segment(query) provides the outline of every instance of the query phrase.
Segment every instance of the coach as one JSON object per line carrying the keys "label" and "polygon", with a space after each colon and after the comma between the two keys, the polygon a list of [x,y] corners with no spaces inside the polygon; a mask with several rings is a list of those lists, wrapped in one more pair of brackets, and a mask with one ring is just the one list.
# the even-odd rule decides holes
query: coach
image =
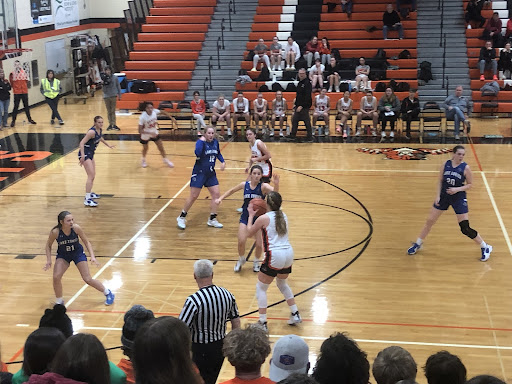
{"label": "coach", "polygon": [[298,128],[299,121],[303,121],[306,127],[307,133],[306,142],[313,142],[312,132],[312,128],[310,120],[309,111],[312,105],[312,96],[311,98],[312,87],[310,81],[304,68],[300,68],[298,72],[299,81],[297,87],[295,105],[295,111],[292,118],[292,132],[287,138],[288,141],[295,141]]}
{"label": "coach", "polygon": [[193,360],[197,366],[206,384],[215,384],[224,360],[222,349],[223,345],[223,340],[226,334],[226,324],[229,319],[233,330],[240,327],[239,313],[234,296],[227,289],[213,285],[213,262],[204,259],[194,262],[194,278],[197,283],[199,290],[187,298],[179,318],[187,324],[191,332]]}

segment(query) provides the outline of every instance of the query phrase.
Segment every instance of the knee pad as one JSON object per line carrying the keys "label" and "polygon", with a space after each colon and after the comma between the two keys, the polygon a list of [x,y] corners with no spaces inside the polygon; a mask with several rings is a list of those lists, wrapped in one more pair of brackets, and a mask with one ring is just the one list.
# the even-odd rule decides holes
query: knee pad
{"label": "knee pad", "polygon": [[472,229],[469,225],[469,221],[468,220],[464,220],[460,222],[459,221],[459,225],[462,233],[472,239],[476,238],[478,234],[476,230]]}
{"label": "knee pad", "polygon": [[293,293],[291,289],[287,283],[287,280],[285,279],[276,278],[276,284],[279,289],[283,295],[286,301],[294,297]]}
{"label": "knee pad", "polygon": [[256,286],[256,294],[259,308],[267,308],[267,295],[266,291],[268,290],[270,284],[266,284],[259,281],[257,281]]}

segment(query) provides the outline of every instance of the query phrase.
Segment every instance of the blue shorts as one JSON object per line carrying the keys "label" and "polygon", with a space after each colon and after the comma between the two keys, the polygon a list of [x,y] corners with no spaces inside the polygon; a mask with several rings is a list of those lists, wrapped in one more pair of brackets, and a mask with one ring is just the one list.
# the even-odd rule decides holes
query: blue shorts
{"label": "blue shorts", "polygon": [[441,196],[438,206],[434,202],[434,208],[445,211],[446,211],[451,205],[456,214],[465,214],[469,212],[467,200],[465,196],[459,197],[454,198],[450,196]]}
{"label": "blue shorts", "polygon": [[215,172],[208,172],[206,173],[200,172],[198,173],[193,173],[191,179],[190,183],[190,187],[200,188],[205,187],[210,187],[218,185],[219,183]]}
{"label": "blue shorts", "polygon": [[[239,222],[246,225],[248,224],[249,215],[247,209],[243,209],[242,214],[241,214]],[[257,218],[256,215],[253,219],[253,225]]]}
{"label": "blue shorts", "polygon": [[[94,152],[91,152],[85,151],[85,156],[84,161],[88,159],[93,160],[94,154]],[[78,155],[79,159],[81,158],[81,154],[79,150]]]}
{"label": "blue shorts", "polygon": [[84,252],[80,253],[73,254],[66,256],[62,256],[57,254],[57,259],[63,259],[70,264],[72,260],[76,266],[78,263],[83,261],[87,261],[87,258]]}

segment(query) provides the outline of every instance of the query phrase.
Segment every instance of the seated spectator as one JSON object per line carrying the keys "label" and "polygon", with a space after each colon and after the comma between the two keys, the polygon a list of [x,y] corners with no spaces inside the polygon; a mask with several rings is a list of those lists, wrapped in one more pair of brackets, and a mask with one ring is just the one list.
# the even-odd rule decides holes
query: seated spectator
{"label": "seated spectator", "polygon": [[194,91],[193,94],[194,99],[190,103],[192,111],[193,117],[197,122],[197,132],[199,137],[201,134],[201,129],[207,128],[204,121],[206,110],[205,101],[200,98],[200,94],[198,91]]}
{"label": "seated spectator", "polygon": [[449,120],[454,120],[454,131],[455,139],[459,140],[460,124],[461,120],[465,126],[468,134],[470,130],[470,123],[467,116],[468,108],[468,101],[466,97],[462,96],[463,90],[463,86],[457,86],[455,90],[455,94],[447,97],[442,106],[445,110],[446,118]]}
{"label": "seated spectator", "polygon": [[370,69],[370,66],[366,65],[364,57],[360,57],[359,61],[359,65],[357,66],[355,71],[356,75],[355,80],[356,81],[355,92],[359,92],[360,89],[368,89],[368,85]]}
{"label": "seated spectator", "polygon": [[275,343],[270,365],[269,376],[270,380],[277,382],[282,381],[294,373],[307,374],[310,366],[309,359],[309,348],[306,342],[299,336],[291,334],[282,337]]}
{"label": "seated spectator", "polygon": [[[228,136],[232,137],[231,130],[231,123],[230,106],[230,102],[224,98],[224,94],[220,94],[217,99],[213,104],[212,109],[212,124],[215,128],[218,122],[225,121],[227,126]],[[225,134],[224,133],[222,128],[221,134]]]}
{"label": "seated spectator", "polygon": [[155,318],[153,312],[140,305],[134,305],[131,309],[126,312],[124,316],[124,324],[122,330],[121,340],[122,344],[121,348],[124,354],[129,359],[121,359],[117,366],[124,371],[127,377],[126,382],[130,384],[135,384],[135,375],[132,362],[131,360],[133,355],[133,345],[138,329],[147,321]]}
{"label": "seated spectator", "polygon": [[360,350],[356,342],[349,338],[345,334],[335,333],[322,343],[316,365],[313,372],[312,377],[320,384],[369,384],[369,370],[370,366],[364,351]]}
{"label": "seated spectator", "polygon": [[406,350],[398,346],[390,346],[379,352],[373,363],[372,372],[377,384],[394,384],[399,381],[404,380],[410,380],[415,381],[417,372],[417,365],[410,353]]}
{"label": "seated spectator", "polygon": [[475,21],[480,23],[478,28],[482,28],[484,25],[486,20],[481,14],[482,9],[483,5],[483,1],[470,0],[466,8],[465,19],[467,25],[467,29],[471,29],[470,21]]}
{"label": "seated spectator", "polygon": [[190,384],[202,384],[203,381],[191,358],[191,336],[188,326],[179,319],[168,316],[164,316],[146,321],[139,329],[136,334],[132,352],[137,384],[175,383]]}
{"label": "seated spectator", "polygon": [[512,33],[512,19],[509,19],[507,22],[505,35],[505,39],[506,41],[510,40]]}
{"label": "seated spectator", "polygon": [[324,66],[327,66],[330,62],[331,55],[331,51],[330,44],[327,37],[323,37],[321,42],[322,46],[320,49],[321,61]]}
{"label": "seated spectator", "polygon": [[261,367],[271,351],[270,344],[267,332],[260,325],[252,324],[243,329],[241,328],[233,330],[224,338],[223,353],[233,367],[235,367],[235,378],[220,384],[236,384],[246,382],[253,384],[271,384],[275,382],[261,375]]}
{"label": "seated spectator", "polygon": [[347,13],[348,18],[350,19],[351,17],[353,6],[353,1],[351,0],[341,0],[341,7],[342,13]]}
{"label": "seated spectator", "polygon": [[367,89],[366,94],[361,100],[360,105],[360,109],[357,113],[356,134],[354,135],[359,136],[361,133],[361,123],[363,118],[367,118],[372,119],[373,123],[372,131],[372,135],[376,136],[376,130],[378,123],[379,115],[377,109],[377,98],[373,95],[373,91]]}
{"label": "seated spectator", "polygon": [[325,66],[324,77],[325,75],[325,80],[329,83],[329,87],[328,92],[333,92],[333,90],[340,92],[339,86],[340,80],[340,76],[339,71],[340,69],[334,57],[331,57],[329,63]]}
{"label": "seated spectator", "polygon": [[292,374],[286,378],[278,382],[278,384],[317,384],[319,383],[307,374],[299,373],[294,373]]}
{"label": "seated spectator", "polygon": [[501,50],[500,54],[500,58],[498,64],[498,68],[502,73],[502,79],[510,79],[512,76],[512,55],[511,44],[512,43],[508,42],[505,44],[505,48]]}
{"label": "seated spectator", "polygon": [[399,116],[401,106],[400,101],[396,96],[391,88],[388,87],[385,92],[385,95],[379,100],[378,109],[380,113],[380,118],[382,125],[381,135],[383,140],[387,138],[385,130],[388,121],[389,122],[391,131],[390,134],[390,139],[393,140],[394,138],[395,123]]}
{"label": "seated spectator", "polygon": [[[279,127],[280,129],[279,136],[284,138],[283,127],[286,122],[286,116],[287,104],[285,99],[283,98],[282,91],[276,91],[276,98],[272,102],[272,115],[271,122],[272,128],[270,134],[271,137],[274,136],[275,124],[278,119],[279,122]],[[286,133],[289,134],[289,132]]]}
{"label": "seated spectator", "polygon": [[347,121],[351,117],[353,110],[353,101],[350,97],[350,91],[345,91],[343,97],[338,100],[336,108],[337,108],[337,115],[336,119],[340,121],[339,127],[335,129],[339,133],[343,132],[343,137],[346,138],[350,133],[350,126],[347,125],[345,130],[345,125]]}
{"label": "seated spectator", "polygon": [[66,307],[61,304],[55,304],[53,309],[46,309],[44,315],[41,317],[39,325],[40,328],[47,327],[53,327],[59,329],[63,333],[66,338],[68,338],[73,335],[73,328],[71,320],[66,313]]}
{"label": "seated spectator", "polygon": [[267,110],[268,103],[263,97],[263,93],[259,92],[256,99],[253,102],[253,116],[255,123],[255,129],[257,134],[258,128],[261,120],[263,134],[267,133],[266,132]]}
{"label": "seated spectator", "polygon": [[233,106],[234,114],[233,118],[234,124],[235,129],[237,127],[237,123],[239,119],[245,119],[246,127],[250,127],[250,120],[249,103],[248,99],[244,97],[243,92],[239,91],[237,97],[233,102]]}
{"label": "seated spectator", "polygon": [[499,16],[499,12],[494,12],[492,17],[488,20],[484,30],[483,37],[486,40],[492,40],[494,47],[499,48],[503,46],[502,42],[503,38],[501,33],[502,31],[502,22]]}
{"label": "seated spectator", "polygon": [[417,0],[396,0],[396,4],[397,10],[401,15],[407,15],[407,9],[404,10],[406,10],[405,13],[403,8],[402,10],[402,4],[411,4],[411,7],[410,12],[416,12],[417,4]]}
{"label": "seated spectator", "polygon": [[[330,108],[330,99],[328,95],[327,97],[327,92],[326,88],[322,88],[320,94],[315,96],[313,104],[314,108],[313,117],[313,126],[316,127],[316,123],[319,118],[324,122],[324,135],[328,136],[330,133],[330,120],[329,116]],[[318,133],[320,136],[320,129],[318,126]]]}
{"label": "seated spectator", "polygon": [[308,73],[309,71],[309,78],[311,82],[313,92],[318,92],[323,86],[323,73],[325,70],[325,68],[323,64],[321,64],[321,60],[319,58],[315,60],[315,65],[310,68],[309,67]]}
{"label": "seated spectator", "polygon": [[274,36],[272,44],[270,46],[270,58],[271,68],[274,70],[282,71],[281,64],[283,58],[282,53],[282,46],[279,42],[278,36]]}
{"label": "seated spectator", "polygon": [[468,384],[506,384],[505,382],[498,378],[494,376],[486,375],[480,375],[472,378],[465,383]]}
{"label": "seated spectator", "polygon": [[44,327],[36,330],[29,335],[24,346],[24,357],[23,364],[20,370],[13,375],[12,384],[21,384],[27,382],[31,374],[40,375],[50,371],[50,364],[61,346],[66,341],[66,337],[57,328],[49,327]]}
{"label": "seated spectator", "polygon": [[485,77],[484,74],[485,70],[492,69],[493,73],[493,80],[498,80],[497,76],[498,64],[496,60],[496,53],[491,41],[487,41],[484,47],[481,48],[479,56],[479,60],[480,78],[481,81],[485,81]]}
{"label": "seated spectator", "polygon": [[307,43],[305,48],[304,55],[307,61],[307,66],[308,68],[312,66],[313,60],[314,59],[320,59],[320,52],[322,48],[322,43],[318,42],[318,38],[317,36],[313,36],[309,42]]}
{"label": "seated spectator", "polygon": [[266,66],[270,69],[270,63],[269,58],[267,55],[268,47],[264,44],[264,40],[260,38],[257,45],[255,46],[254,51],[255,54],[253,60],[253,67],[250,71],[257,71],[257,67],[259,62],[264,62]]}
{"label": "seated spectator", "polygon": [[0,352],[0,384],[11,384],[12,380],[12,374],[8,372],[8,370],[7,366],[2,360],[1,353],[1,349]]}
{"label": "seated spectator", "polygon": [[427,360],[424,369],[428,384],[464,384],[466,381],[466,369],[463,363],[457,356],[445,351],[440,351],[430,356]]}
{"label": "seated spectator", "polygon": [[409,89],[409,96],[402,101],[401,108],[401,112],[402,120],[406,122],[406,133],[405,138],[410,141],[411,133],[411,123],[413,120],[418,118],[420,111],[420,106],[419,101],[417,97],[415,97],[416,89]]}
{"label": "seated spectator", "polygon": [[398,13],[393,9],[393,4],[388,4],[386,8],[386,12],[384,12],[383,17],[383,36],[384,40],[387,40],[388,30],[398,31],[400,40],[404,38],[403,26],[402,26],[400,17]]}
{"label": "seated spectator", "polygon": [[287,44],[285,44],[284,51],[286,66],[286,70],[295,70],[295,64],[299,59],[301,55],[300,49],[298,45],[293,39],[290,35],[287,40]]}

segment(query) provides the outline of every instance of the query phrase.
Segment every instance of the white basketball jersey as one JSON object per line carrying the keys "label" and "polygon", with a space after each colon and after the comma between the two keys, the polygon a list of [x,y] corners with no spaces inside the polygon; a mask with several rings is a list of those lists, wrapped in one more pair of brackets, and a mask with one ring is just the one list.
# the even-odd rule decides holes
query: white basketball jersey
{"label": "white basketball jersey", "polygon": [[317,112],[323,112],[327,110],[327,104],[328,100],[327,96],[323,97],[320,96],[322,95],[317,95],[315,98],[316,102],[316,106],[315,108]]}
{"label": "white basketball jersey", "polygon": [[284,103],[286,103],[286,101],[284,98],[280,101],[279,102],[276,98],[273,102],[273,107],[275,115],[279,117],[284,115]]}
{"label": "white basketball jersey", "polygon": [[[288,238],[288,231],[284,236],[279,236],[276,230],[276,224],[275,220],[276,212],[272,211],[266,213],[270,220],[269,225],[265,228],[262,229],[263,241],[267,242],[269,251],[275,250],[291,248]],[[282,213],[286,222],[287,230],[288,228],[288,222],[286,214]]]}
{"label": "white basketball jersey", "polygon": [[[270,159],[267,159],[269,160],[258,162],[254,162],[253,165],[257,165],[261,166],[263,170],[263,175],[261,176],[268,177],[270,174],[270,167],[269,162],[270,164]],[[256,139],[254,144],[251,148],[251,158],[260,157],[263,155],[259,148],[258,147],[258,143],[262,140],[258,139]]]}
{"label": "white basketball jersey", "polygon": [[342,111],[348,111],[351,103],[351,99],[350,99],[347,101],[344,100],[344,98],[341,98],[340,101],[340,106]]}
{"label": "white basketball jersey", "polygon": [[265,100],[263,98],[260,105],[257,98],[256,100],[255,98],[254,102],[254,106],[257,112],[259,112],[259,113],[263,112],[265,104]]}

